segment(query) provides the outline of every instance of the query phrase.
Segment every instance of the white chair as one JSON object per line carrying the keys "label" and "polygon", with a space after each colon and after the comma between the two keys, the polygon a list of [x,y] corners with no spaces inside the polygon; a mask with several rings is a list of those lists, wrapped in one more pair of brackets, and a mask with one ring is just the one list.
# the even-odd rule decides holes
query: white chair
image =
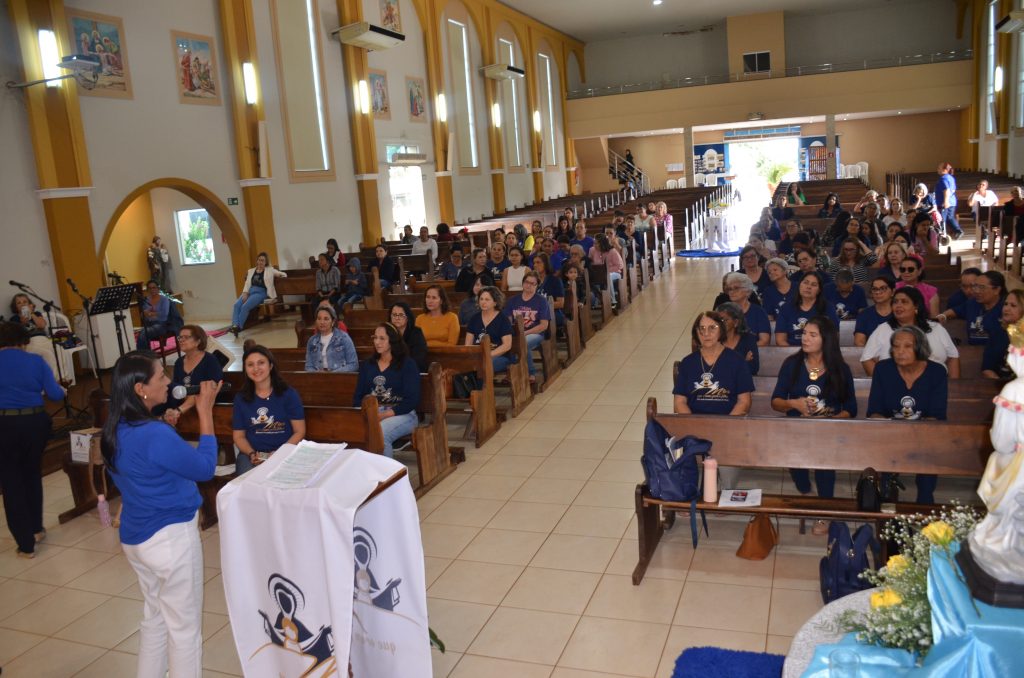
{"label": "white chair", "polygon": [[674,189],[678,188],[678,184],[677,180],[673,179],[668,179],[666,183],[666,188],[669,189]]}
{"label": "white chair", "polygon": [[702,173],[698,173],[694,175],[694,186],[701,186],[705,185],[706,175]]}
{"label": "white chair", "polygon": [[860,169],[860,177],[865,185],[870,185],[869,180],[869,163],[862,161],[857,164]]}

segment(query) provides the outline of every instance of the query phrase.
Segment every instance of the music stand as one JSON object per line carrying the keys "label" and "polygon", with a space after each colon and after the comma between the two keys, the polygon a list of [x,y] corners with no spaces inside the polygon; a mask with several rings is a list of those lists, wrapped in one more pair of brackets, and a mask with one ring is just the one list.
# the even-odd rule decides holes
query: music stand
{"label": "music stand", "polygon": [[89,311],[92,316],[110,312],[114,313],[115,326],[118,343],[119,355],[123,356],[126,352],[124,342],[129,340],[123,336],[123,325],[125,318],[124,311],[128,309],[131,303],[136,287],[131,284],[125,284],[100,288],[93,299]]}

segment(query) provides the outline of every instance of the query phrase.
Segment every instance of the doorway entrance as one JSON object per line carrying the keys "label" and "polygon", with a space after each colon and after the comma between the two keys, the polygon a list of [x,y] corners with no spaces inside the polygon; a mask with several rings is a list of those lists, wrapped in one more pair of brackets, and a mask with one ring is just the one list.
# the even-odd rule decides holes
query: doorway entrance
{"label": "doorway entrance", "polygon": [[736,206],[740,209],[739,223],[755,223],[758,219],[762,208],[770,204],[772,194],[779,183],[799,180],[799,137],[786,137],[753,141],[728,142],[730,170],[735,177],[733,184],[734,190],[740,194],[740,201]]}

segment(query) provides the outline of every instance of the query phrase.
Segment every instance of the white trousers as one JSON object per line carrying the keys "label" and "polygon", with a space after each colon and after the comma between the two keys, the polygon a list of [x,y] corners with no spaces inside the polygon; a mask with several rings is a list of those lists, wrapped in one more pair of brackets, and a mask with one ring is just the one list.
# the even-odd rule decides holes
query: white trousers
{"label": "white trousers", "polygon": [[122,545],[127,559],[137,574],[144,599],[144,617],[140,624],[137,678],[163,678],[166,674],[173,678],[202,678],[203,555],[196,517],[189,521],[166,526],[141,545]]}

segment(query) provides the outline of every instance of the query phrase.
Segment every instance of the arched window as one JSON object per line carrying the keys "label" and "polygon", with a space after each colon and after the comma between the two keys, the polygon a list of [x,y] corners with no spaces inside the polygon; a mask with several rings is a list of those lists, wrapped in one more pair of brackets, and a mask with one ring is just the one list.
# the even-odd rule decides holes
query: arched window
{"label": "arched window", "polygon": [[[522,85],[521,80],[517,78],[501,81],[500,88],[500,94],[502,106],[502,118],[503,134],[505,145],[506,165],[510,167],[523,167],[520,122],[520,101],[522,97],[521,89]],[[498,52],[499,62],[513,66],[521,67],[516,58],[516,49],[513,42],[504,38],[498,38]]]}
{"label": "arched window", "polygon": [[542,164],[548,166],[554,166],[558,164],[557,144],[557,130],[555,124],[555,116],[554,65],[551,57],[546,54],[538,53],[538,68],[539,74],[538,81],[540,89],[538,101],[540,106],[539,117],[541,121],[540,128],[543,138]]}

